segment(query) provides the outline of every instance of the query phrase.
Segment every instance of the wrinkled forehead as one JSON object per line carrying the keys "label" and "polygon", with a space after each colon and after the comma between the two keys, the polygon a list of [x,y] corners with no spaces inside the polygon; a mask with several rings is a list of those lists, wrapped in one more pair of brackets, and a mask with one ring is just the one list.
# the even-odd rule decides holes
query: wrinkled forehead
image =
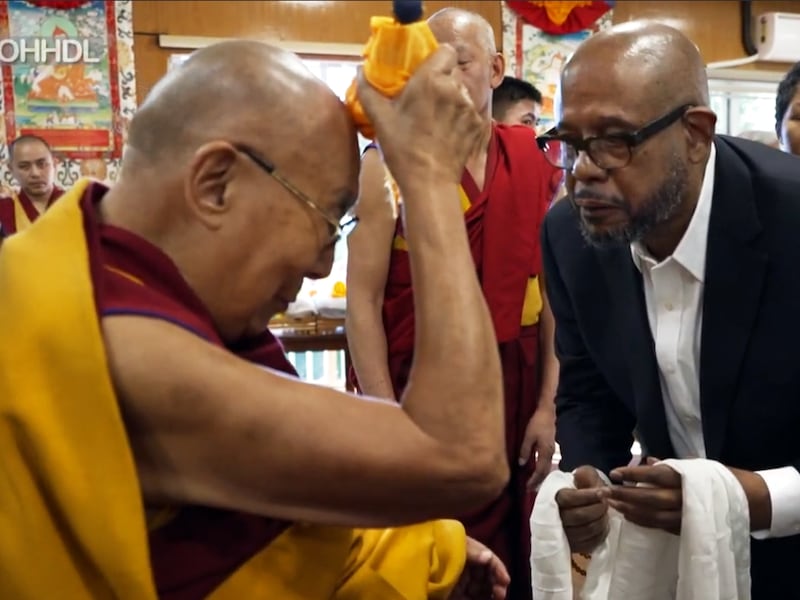
{"label": "wrinkled forehead", "polygon": [[452,45],[457,53],[472,52],[480,52],[488,55],[492,41],[489,37],[490,32],[485,31],[475,20],[466,15],[460,15],[449,18],[435,21],[431,23],[431,28],[438,42]]}
{"label": "wrinkled forehead", "polygon": [[331,216],[342,217],[354,203],[358,193],[359,155],[357,138],[353,127],[334,127],[312,133],[304,144],[302,172],[298,175],[302,178],[297,185],[309,190],[309,194],[313,193],[321,208],[325,209]]}
{"label": "wrinkled forehead", "polygon": [[653,105],[642,85],[636,85],[631,76],[626,77],[616,68],[599,69],[592,61],[585,61],[579,64],[571,64],[563,71],[554,102],[554,110],[559,129],[566,128],[588,128],[596,131],[614,127],[634,127],[642,123],[650,113]]}

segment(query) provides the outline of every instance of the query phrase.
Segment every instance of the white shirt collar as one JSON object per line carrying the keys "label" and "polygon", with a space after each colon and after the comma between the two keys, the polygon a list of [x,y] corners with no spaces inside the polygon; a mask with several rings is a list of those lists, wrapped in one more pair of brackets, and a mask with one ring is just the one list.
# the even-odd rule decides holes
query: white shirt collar
{"label": "white shirt collar", "polygon": [[[714,185],[716,149],[712,142],[710,154],[707,162],[702,185],[697,204],[691,220],[684,234],[670,258],[679,264],[695,278],[700,282],[704,282],[708,232]],[[654,266],[658,263],[640,242],[633,242],[631,246],[633,261],[637,269],[641,271],[644,264]]]}

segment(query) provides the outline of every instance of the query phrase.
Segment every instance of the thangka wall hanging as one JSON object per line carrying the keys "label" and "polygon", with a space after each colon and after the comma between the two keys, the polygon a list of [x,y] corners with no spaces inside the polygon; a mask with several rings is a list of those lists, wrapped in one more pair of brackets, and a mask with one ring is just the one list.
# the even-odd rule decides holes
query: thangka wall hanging
{"label": "thangka wall hanging", "polygon": [[[4,40],[9,40],[2,49],[0,109],[5,117],[0,125],[3,144],[0,148],[0,184],[10,187],[16,186],[8,167],[8,143],[20,135],[33,134],[42,137],[52,146],[56,162],[57,185],[68,187],[83,175],[109,182],[115,180],[127,132],[127,126],[136,109],[135,76],[133,46],[132,0],[9,0],[0,4],[0,31]],[[67,52],[65,40],[71,40],[73,53]]]}
{"label": "thangka wall hanging", "polygon": [[543,95],[543,107],[539,129],[541,133],[554,125],[553,102],[562,66],[581,42],[594,32],[610,27],[613,2],[547,1],[525,2],[505,1],[502,6],[503,32],[503,45],[507,62],[506,68],[507,74],[526,80],[536,86]]}

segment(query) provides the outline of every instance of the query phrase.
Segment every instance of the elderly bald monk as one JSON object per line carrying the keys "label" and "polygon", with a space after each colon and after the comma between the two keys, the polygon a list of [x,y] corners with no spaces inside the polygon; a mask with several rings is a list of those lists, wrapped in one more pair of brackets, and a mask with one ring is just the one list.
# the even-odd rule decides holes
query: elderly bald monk
{"label": "elderly bald monk", "polygon": [[354,126],[342,103],[291,54],[257,42],[232,41],[202,49],[155,87],[133,119],[118,183],[111,189],[83,180],[27,231],[7,239],[0,248],[0,329],[16,344],[0,348],[0,565],[0,598],[163,598],[398,599],[503,597],[508,577],[501,563],[483,546],[467,538],[459,522],[440,519],[482,505],[499,493],[509,474],[504,455],[502,385],[490,318],[475,275],[460,215],[458,184],[467,154],[481,137],[478,114],[460,87],[455,52],[445,45],[418,70],[399,99],[391,103],[362,81],[358,93],[384,144],[384,154],[405,196],[405,218],[418,297],[419,347],[402,407],[300,382],[266,325],[294,297],[304,278],[327,275],[343,217],[357,195],[358,154]]}
{"label": "elderly bald monk", "polygon": [[[555,130],[541,140],[554,164],[566,170],[570,202],[557,203],[544,221],[543,248],[549,296],[556,321],[556,347],[561,362],[557,398],[557,432],[564,470],[575,470],[576,490],[562,490],[556,498],[571,549],[590,553],[606,536],[609,505],[635,524],[681,534],[682,501],[692,490],[683,490],[681,476],[655,459],[700,457],[726,465],[739,482],[750,504],[752,599],[797,597],[796,563],[800,552],[800,385],[798,378],[800,317],[795,307],[800,288],[797,276],[800,172],[797,159],[762,144],[714,134],[716,116],[710,108],[705,66],[695,45],[679,31],[664,25],[633,22],[590,37],[572,56],[562,73]],[[649,460],[628,468],[634,428]],[[608,486],[595,468],[615,481],[643,484]]]}
{"label": "elderly bald monk", "polygon": [[[461,178],[462,227],[466,226],[477,271],[492,317],[496,334],[494,346],[500,349],[504,384],[507,459],[511,469],[511,480],[498,499],[462,517],[468,532],[500,555],[508,566],[512,577],[510,597],[521,600],[531,597],[528,522],[533,503],[530,489],[550,471],[554,444],[554,391],[558,368],[552,346],[552,318],[543,290],[539,236],[541,222],[562,175],[549,165],[537,147],[532,129],[497,124],[492,121],[492,91],[503,79],[503,59],[495,47],[494,34],[489,23],[480,15],[456,8],[445,8],[429,17],[428,24],[439,42],[451,44],[457,49],[461,78],[483,120],[486,142],[470,155]],[[409,368],[417,348],[414,302],[416,283],[411,276],[408,249],[412,244],[405,236],[402,221],[395,216],[394,201],[385,194],[386,167],[378,149],[370,149],[362,158],[361,197],[356,210],[361,222],[349,239],[347,328],[349,344],[359,386],[367,394],[399,400],[410,379]],[[443,274],[448,265],[437,265]]]}

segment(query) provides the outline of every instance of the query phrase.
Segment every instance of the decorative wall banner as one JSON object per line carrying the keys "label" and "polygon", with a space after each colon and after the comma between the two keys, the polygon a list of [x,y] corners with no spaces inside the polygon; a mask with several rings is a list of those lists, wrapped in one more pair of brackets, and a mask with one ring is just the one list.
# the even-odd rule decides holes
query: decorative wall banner
{"label": "decorative wall banner", "polygon": [[0,31],[4,39],[29,40],[66,38],[79,41],[84,51],[80,62],[58,62],[51,56],[46,61],[35,55],[12,63],[4,60],[0,73],[2,88],[0,103],[4,118],[0,125],[3,144],[0,148],[0,183],[10,186],[13,182],[8,166],[8,143],[20,135],[33,133],[48,141],[56,156],[58,185],[67,187],[84,175],[111,182],[116,176],[129,122],[136,108],[135,77],[133,53],[132,0],[10,0],[0,3]]}
{"label": "decorative wall banner", "polygon": [[[503,34],[503,46],[506,57],[506,66],[507,74],[526,80],[536,86],[543,95],[543,104],[539,132],[545,131],[554,125],[554,100],[562,67],[581,42],[594,32],[611,27],[612,11],[606,11],[590,28],[568,34],[556,35],[550,34],[530,24],[509,6],[515,2],[504,2],[502,6]],[[553,4],[587,4],[579,2],[553,2]],[[531,4],[552,4],[551,1]],[[577,8],[572,8],[573,13]]]}
{"label": "decorative wall banner", "polygon": [[593,27],[596,21],[611,9],[614,3],[612,0],[569,1],[552,0],[542,1],[529,0],[525,1],[507,0],[506,4],[513,10],[527,23],[551,35],[560,35],[576,33]]}

